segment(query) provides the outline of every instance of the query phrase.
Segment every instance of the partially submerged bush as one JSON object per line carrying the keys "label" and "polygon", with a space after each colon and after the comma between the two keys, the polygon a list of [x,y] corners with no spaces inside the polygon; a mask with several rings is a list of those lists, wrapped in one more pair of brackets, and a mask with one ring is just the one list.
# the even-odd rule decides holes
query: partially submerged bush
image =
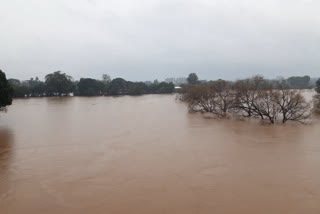
{"label": "partially submerged bush", "polygon": [[204,84],[196,85],[188,88],[185,93],[184,99],[189,105],[189,110],[192,112],[201,112],[203,113],[208,112],[214,114],[219,117],[226,117],[227,113],[231,112],[234,106],[235,101],[231,83],[226,81],[220,80],[219,81],[211,82]]}
{"label": "partially submerged bush", "polygon": [[320,94],[316,94],[314,97],[313,102],[313,109],[315,113],[320,114]]}
{"label": "partially submerged bush", "polygon": [[187,88],[184,92],[184,101],[188,102],[190,112],[199,112],[203,113],[208,112],[220,117],[225,117],[230,114],[247,117],[257,117],[263,120],[267,119],[272,123],[279,119],[284,123],[288,121],[294,121],[303,123],[308,122],[310,118],[311,106],[309,104],[298,90],[288,89],[283,82],[279,82],[277,86],[270,84],[260,76],[257,76],[250,79],[240,80],[235,83],[228,82],[223,80],[214,81],[204,84],[197,85]]}

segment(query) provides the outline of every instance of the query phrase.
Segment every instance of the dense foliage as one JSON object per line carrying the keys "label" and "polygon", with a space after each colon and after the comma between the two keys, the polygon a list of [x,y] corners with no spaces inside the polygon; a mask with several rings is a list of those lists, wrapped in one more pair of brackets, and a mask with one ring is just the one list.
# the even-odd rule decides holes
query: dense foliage
{"label": "dense foliage", "polygon": [[76,88],[75,95],[84,96],[98,96],[103,94],[104,86],[105,86],[103,82],[94,79],[88,78],[81,78],[79,82],[78,84],[77,82]]}
{"label": "dense foliage", "polygon": [[187,82],[190,84],[197,84],[198,82],[198,78],[197,74],[193,73],[190,73],[187,79]]}
{"label": "dense foliage", "polygon": [[311,78],[308,76],[298,77],[300,76],[292,76],[287,79],[287,82],[291,88],[296,89],[306,89],[310,87],[310,82]]}
{"label": "dense foliage", "polygon": [[108,95],[122,95],[126,94],[131,95],[152,94],[165,94],[172,93],[174,90],[174,85],[173,83],[169,83],[163,82],[159,83],[156,81],[153,83],[148,85],[142,82],[135,82],[125,81],[124,79],[120,78],[116,78],[110,82],[107,92]]}
{"label": "dense foliage", "polygon": [[5,73],[0,70],[0,110],[4,110],[6,107],[7,106],[12,104],[13,89],[12,88],[9,84],[7,79]]}
{"label": "dense foliage", "polygon": [[37,78],[32,78],[26,81],[20,81],[16,79],[8,79],[9,83],[12,87],[14,92],[14,97],[18,98],[29,97],[56,96],[67,96],[72,93],[76,96],[103,96],[131,95],[154,94],[163,94],[172,93],[174,90],[174,84],[172,83],[154,81],[153,83],[149,82],[135,82],[127,81],[122,78],[116,78],[112,80],[109,75],[105,74],[102,76],[102,80],[98,80],[90,78],[81,78],[80,81],[73,81],[72,77],[58,71],[53,73],[46,75],[44,83]]}
{"label": "dense foliage", "polygon": [[72,78],[64,73],[59,72],[61,71],[56,71],[56,72],[46,75],[45,80],[46,88],[46,92],[47,96],[52,96],[59,95],[57,96],[67,95],[72,92],[73,92],[73,89]]}
{"label": "dense foliage", "polygon": [[116,78],[111,81],[109,87],[108,86],[108,91],[107,93],[111,95],[123,95],[128,93],[128,82],[121,78]]}

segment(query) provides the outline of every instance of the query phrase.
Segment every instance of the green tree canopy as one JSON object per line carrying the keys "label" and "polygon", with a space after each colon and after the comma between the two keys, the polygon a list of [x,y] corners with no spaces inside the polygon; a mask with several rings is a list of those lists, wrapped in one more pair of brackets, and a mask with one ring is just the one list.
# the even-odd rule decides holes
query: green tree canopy
{"label": "green tree canopy", "polygon": [[171,83],[162,82],[158,84],[157,87],[156,93],[163,94],[172,93],[174,90],[174,85],[175,84]]}
{"label": "green tree canopy", "polygon": [[0,70],[0,110],[3,110],[7,106],[12,104],[13,90],[11,86],[10,86],[6,77],[5,73]]}
{"label": "green tree canopy", "polygon": [[288,77],[287,81],[289,85],[290,88],[300,89],[304,89],[309,88],[310,79],[312,79],[308,76],[302,76],[304,77],[297,76],[293,76],[289,78]]}
{"label": "green tree canopy", "polygon": [[101,81],[89,78],[81,78],[78,84],[77,85],[76,95],[85,96],[94,96],[101,95],[103,91],[104,87],[104,83]]}
{"label": "green tree canopy", "polygon": [[45,83],[47,88],[47,94],[51,96],[56,95],[61,96],[64,94],[66,95],[72,92],[73,88],[72,77],[69,76],[64,73],[61,73],[61,71],[56,71],[56,72],[46,75],[45,79]]}
{"label": "green tree canopy", "polygon": [[126,94],[128,90],[128,85],[127,81],[121,78],[116,78],[112,80],[109,85],[108,92],[111,95],[115,95]]}
{"label": "green tree canopy", "polygon": [[17,85],[21,84],[20,80],[16,79],[8,79],[8,83],[11,85]]}
{"label": "green tree canopy", "polygon": [[129,82],[128,87],[128,94],[131,95],[139,95],[148,93],[149,89],[147,85],[145,83],[141,82]]}
{"label": "green tree canopy", "polygon": [[44,96],[44,95],[46,91],[46,84],[44,82],[36,81],[31,85],[28,87],[30,87],[31,95],[35,97]]}
{"label": "green tree canopy", "polygon": [[190,73],[187,79],[187,82],[190,84],[197,84],[198,82],[198,76],[194,73]]}

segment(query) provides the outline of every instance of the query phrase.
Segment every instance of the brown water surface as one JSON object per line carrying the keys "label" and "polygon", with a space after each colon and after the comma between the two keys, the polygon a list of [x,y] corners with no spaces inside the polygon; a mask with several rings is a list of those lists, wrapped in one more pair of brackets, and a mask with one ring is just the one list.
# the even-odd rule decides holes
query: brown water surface
{"label": "brown water surface", "polygon": [[315,120],[312,125],[263,125],[256,121],[222,120],[205,119],[201,115],[188,113],[185,105],[177,101],[170,95],[150,95],[137,97],[55,98],[23,99],[15,100],[8,113],[0,115],[0,214],[88,214],[162,214],[166,213],[193,214],[320,214],[320,127],[319,120]]}

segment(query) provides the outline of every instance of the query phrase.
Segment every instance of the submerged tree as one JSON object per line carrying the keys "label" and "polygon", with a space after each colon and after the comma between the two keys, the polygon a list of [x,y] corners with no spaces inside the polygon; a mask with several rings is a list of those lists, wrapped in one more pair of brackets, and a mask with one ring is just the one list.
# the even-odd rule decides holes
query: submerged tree
{"label": "submerged tree", "polygon": [[214,91],[215,95],[215,99],[214,99],[216,107],[216,114],[221,115],[219,116],[223,117],[227,116],[227,113],[231,111],[234,107],[235,103],[235,95],[234,91],[232,87],[232,83],[224,80],[218,80],[211,83],[212,90]]}
{"label": "submerged tree", "polygon": [[37,81],[37,82],[30,86],[31,94],[32,97],[41,97],[45,95],[46,91],[46,84],[43,82]]}
{"label": "submerged tree", "polygon": [[190,111],[207,112],[212,113],[221,117],[225,117],[229,113],[242,116],[251,117],[257,117],[263,120],[268,120],[273,124],[278,118],[282,118],[282,123],[286,123],[288,121],[307,122],[310,116],[311,108],[302,95],[298,90],[290,89],[286,87],[286,83],[281,81],[276,84],[271,84],[259,76],[257,76],[250,79],[240,80],[235,83],[231,83],[226,81],[221,80],[210,82],[206,84],[202,84],[189,87],[184,93],[184,100],[188,102]]}
{"label": "submerged tree", "polygon": [[257,99],[256,98],[253,104],[254,110],[254,116],[257,116],[261,118],[261,119],[265,119],[269,120],[269,122],[273,124],[277,120],[280,108],[279,107],[274,101],[274,98],[276,91],[272,89],[269,89],[265,90],[259,91]]}
{"label": "submerged tree", "polygon": [[273,101],[273,97],[275,92],[273,89],[273,85],[265,80],[262,76],[255,76],[251,78],[243,80],[238,80],[234,85],[234,89],[236,94],[235,99],[236,99],[235,104],[235,108],[237,113],[243,116],[248,117],[257,117],[263,120],[268,119],[270,123],[274,123],[277,118],[278,112],[278,108]]}
{"label": "submerged tree", "polygon": [[102,95],[104,89],[104,85],[102,81],[97,80],[89,78],[81,78],[79,82],[76,87],[77,87],[75,95],[84,96],[97,96]]}
{"label": "submerged tree", "polygon": [[198,85],[188,88],[185,94],[183,99],[187,102],[189,107],[189,111],[193,112],[197,112],[206,113],[204,112],[214,113],[216,108],[215,101],[214,102],[215,97],[215,93],[214,92],[209,85],[203,85],[205,84],[201,85]]}
{"label": "submerged tree", "polygon": [[282,123],[285,123],[290,120],[293,121],[301,122],[305,122],[310,116],[311,110],[310,112],[311,107],[309,103],[307,103],[305,99],[301,93],[296,90],[288,89],[278,89],[274,95],[274,101],[280,109],[279,110],[280,113],[282,117]]}
{"label": "submerged tree", "polygon": [[56,72],[46,75],[45,79],[45,83],[47,88],[47,95],[52,96],[59,95],[57,96],[67,95],[73,91],[73,88],[72,77],[65,74],[66,73],[61,73],[61,71],[56,71]]}
{"label": "submerged tree", "polygon": [[12,104],[13,90],[12,88],[9,84],[7,79],[5,73],[0,70],[0,111],[6,109],[6,105],[7,106]]}
{"label": "submerged tree", "polygon": [[316,94],[314,97],[313,102],[314,112],[318,114],[320,114],[320,94]]}
{"label": "submerged tree", "polygon": [[256,76],[254,77],[249,79],[239,80],[235,83],[233,87],[236,95],[235,96],[235,106],[238,112],[244,116],[249,117],[254,116],[258,116],[262,117],[258,110],[257,100],[258,100],[260,96],[262,91],[270,87],[261,76]]}
{"label": "submerged tree", "polygon": [[131,95],[140,95],[148,93],[148,87],[145,83],[141,82],[128,82],[128,94]]}
{"label": "submerged tree", "polygon": [[189,105],[189,110],[192,112],[203,112],[201,113],[207,112],[211,113],[219,117],[226,117],[228,112],[232,110],[234,106],[234,101],[235,101],[231,83],[222,80],[218,80],[204,84],[196,85],[188,88],[185,94],[185,101],[187,101]]}
{"label": "submerged tree", "polygon": [[121,78],[116,78],[112,80],[109,85],[108,90],[108,94],[111,95],[117,95],[126,94],[128,90],[128,86],[127,81]]}
{"label": "submerged tree", "polygon": [[313,102],[314,112],[318,114],[320,114],[320,79],[318,79],[316,83],[316,87],[315,89],[317,93],[313,98]]}

